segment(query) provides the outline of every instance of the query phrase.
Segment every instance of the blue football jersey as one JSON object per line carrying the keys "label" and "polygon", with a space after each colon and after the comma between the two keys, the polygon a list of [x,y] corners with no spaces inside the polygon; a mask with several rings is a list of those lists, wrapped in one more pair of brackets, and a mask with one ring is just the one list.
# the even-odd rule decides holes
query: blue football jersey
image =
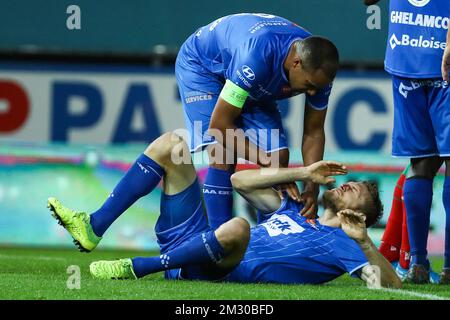
{"label": "blue football jersey", "polygon": [[265,215],[264,219],[257,225],[251,229],[250,241],[244,257],[239,265],[232,271],[226,280],[240,282],[258,282],[316,284],[330,281],[347,272],[352,274],[359,270],[368,263],[367,259],[357,243],[351,239],[339,228],[335,228],[322,225],[316,220],[308,220],[299,214],[303,206],[285,197],[280,209],[271,214]]}
{"label": "blue football jersey", "polygon": [[[283,64],[293,42],[312,36],[309,32],[291,21],[274,15],[262,14],[241,13],[222,17],[207,25],[200,28],[185,41],[177,58],[177,63],[181,64],[184,68],[203,73],[205,70],[212,75],[220,78],[224,82],[228,79],[249,93],[246,103],[250,104],[260,104],[264,102],[278,100],[290,97],[297,93],[292,92],[283,68]],[[311,106],[317,109],[322,109],[326,108],[331,90],[331,84],[311,97],[307,95],[307,99]]]}
{"label": "blue football jersey", "polygon": [[441,62],[446,42],[446,36],[449,25],[450,7],[450,0],[391,0],[389,14],[389,31],[385,62],[385,70],[392,74],[403,77],[416,78],[432,78],[441,76]]}

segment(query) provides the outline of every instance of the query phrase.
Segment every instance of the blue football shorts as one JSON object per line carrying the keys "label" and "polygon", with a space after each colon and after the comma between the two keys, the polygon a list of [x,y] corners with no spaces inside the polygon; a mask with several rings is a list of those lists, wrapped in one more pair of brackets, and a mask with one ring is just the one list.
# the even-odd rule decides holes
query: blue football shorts
{"label": "blue football shorts", "polygon": [[392,156],[399,157],[418,158],[432,156],[439,156],[446,157],[450,156],[450,93],[449,84],[441,79],[437,78],[433,79],[413,79],[393,76],[394,118],[394,123],[392,141]]}

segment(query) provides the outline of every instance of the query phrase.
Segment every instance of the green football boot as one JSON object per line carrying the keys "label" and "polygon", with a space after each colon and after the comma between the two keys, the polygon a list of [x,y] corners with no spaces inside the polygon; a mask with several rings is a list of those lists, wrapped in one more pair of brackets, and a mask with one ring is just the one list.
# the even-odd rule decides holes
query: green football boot
{"label": "green football boot", "polygon": [[90,215],[84,212],[77,212],[63,206],[57,198],[50,197],[48,200],[47,206],[51,211],[53,216],[58,222],[61,225],[68,231],[74,240],[73,241],[81,252],[90,252],[96,247],[102,238],[97,236],[94,232],[90,223]]}
{"label": "green football boot", "polygon": [[98,261],[91,263],[89,267],[91,275],[95,278],[100,279],[137,279],[137,278],[134,272],[132,263],[131,259],[127,258],[128,259],[123,259],[111,261]]}

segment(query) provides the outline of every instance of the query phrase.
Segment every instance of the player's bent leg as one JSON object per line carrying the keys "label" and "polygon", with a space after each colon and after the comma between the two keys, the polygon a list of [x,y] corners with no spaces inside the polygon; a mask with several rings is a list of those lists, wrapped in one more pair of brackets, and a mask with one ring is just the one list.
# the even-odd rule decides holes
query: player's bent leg
{"label": "player's bent leg", "polygon": [[90,273],[94,278],[103,279],[136,279],[144,276],[148,274],[169,269],[182,268],[179,273],[186,279],[217,280],[227,275],[233,268],[239,264],[245,253],[250,237],[250,227],[247,221],[241,218],[234,218],[221,226],[215,231],[212,230],[196,235],[190,240],[176,248],[162,254],[158,257],[154,257],[127,259],[122,259],[114,261],[99,261],[95,262],[90,265]]}
{"label": "player's bent leg", "polygon": [[180,136],[172,132],[168,132],[161,136],[149,145],[144,154],[150,158],[155,160],[164,170],[165,174],[163,178],[163,184],[164,194],[169,195],[178,194],[190,186],[196,180],[196,172],[193,165],[188,145],[186,143]]}
{"label": "player's bent leg", "polygon": [[218,265],[219,267],[227,269],[233,268],[240,263],[246,251],[250,238],[250,225],[244,218],[236,217],[222,225],[215,231],[216,238],[223,248],[224,250],[225,256]]}
{"label": "player's bent leg", "polygon": [[[160,255],[151,257],[136,257],[131,260],[131,267],[134,275],[139,278],[155,272],[165,271],[166,278],[182,278],[193,279],[202,278],[206,275],[205,271],[214,269],[224,256],[224,250],[218,241],[213,230],[207,225],[204,211],[199,183],[195,175],[195,170],[191,164],[184,164],[174,165],[173,161],[169,160],[168,151],[155,145],[145,151],[150,155],[155,156],[163,164],[166,171],[164,182],[164,192],[161,199],[160,215],[155,227],[155,231],[160,247]],[[110,262],[102,262],[94,263],[91,272],[94,277],[101,278],[119,278],[116,271],[124,270],[120,261]],[[162,145],[166,146],[170,142],[162,140]],[[199,266],[195,271],[192,266]],[[201,266],[208,266],[202,270]],[[178,275],[173,276],[174,272]],[[154,153],[158,153],[157,157]]]}
{"label": "player's bent leg", "polygon": [[250,227],[246,220],[239,218],[234,218],[222,225],[216,230],[206,234],[206,236],[202,235],[203,241],[207,243],[207,251],[211,261],[204,260],[201,264],[190,264],[182,268],[179,273],[179,279],[218,281],[225,279],[240,262],[245,254],[250,235]]}
{"label": "player's bent leg", "polygon": [[[249,239],[249,226],[246,220],[239,218],[235,218],[222,225],[215,231],[207,227],[202,208],[197,206],[197,201],[201,200],[197,182],[193,184],[178,194],[170,196],[165,195],[161,212],[162,217],[158,220],[156,231],[161,248],[161,255],[153,257],[138,257],[131,260],[125,259],[114,261],[101,261],[91,264],[91,273],[95,278],[108,279],[134,279],[143,277],[149,274],[161,271],[166,271],[166,278],[213,280],[217,280],[223,277],[240,262],[245,252]],[[195,212],[187,217],[186,212]],[[187,199],[194,199],[193,203]],[[176,216],[186,216],[181,218]]]}
{"label": "player's bent leg", "polygon": [[[172,151],[177,151],[185,145],[180,140],[178,136],[168,133],[152,142],[145,152],[136,161],[122,178],[111,194],[100,209],[90,215],[84,212],[78,212],[65,207],[55,198],[48,198],[48,206],[51,210],[54,217],[63,225],[73,238],[75,243],[81,251],[90,252],[97,246],[108,227],[137,200],[151,192],[157,185],[164,175],[166,170],[172,173],[174,166],[170,163]],[[183,179],[179,179],[175,187],[176,189],[180,184],[183,189],[187,184],[183,185]],[[192,174],[185,177],[192,180]],[[190,157],[186,162],[190,163]]]}

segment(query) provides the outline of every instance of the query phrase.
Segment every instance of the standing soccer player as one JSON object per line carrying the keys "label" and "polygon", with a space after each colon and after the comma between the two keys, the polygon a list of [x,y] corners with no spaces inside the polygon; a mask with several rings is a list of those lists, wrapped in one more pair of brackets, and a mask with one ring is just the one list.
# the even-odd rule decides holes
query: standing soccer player
{"label": "standing soccer player", "polygon": [[[234,171],[237,157],[249,160],[262,166],[288,167],[289,151],[276,101],[304,93],[306,97],[302,146],[303,163],[308,165],[322,159],[325,141],[324,124],[332,82],[338,69],[338,51],[330,41],[321,37],[312,36],[309,32],[290,21],[274,15],[241,13],[223,17],[199,29],[186,40],[178,54],[175,71],[184,110],[186,126],[190,133],[190,150],[194,153],[207,145],[210,163],[203,190],[210,225],[215,228],[231,218],[233,202],[230,178]],[[283,186],[292,198],[304,202],[305,206],[301,213],[313,218],[317,211],[318,186],[308,182],[301,196],[294,182]],[[227,133],[231,132],[234,136],[228,138]]]}
{"label": "standing soccer player", "polygon": [[[392,156],[410,158],[411,167],[404,185],[403,193],[407,216],[407,221],[411,250],[411,264],[405,281],[419,284],[429,282],[430,264],[427,257],[427,246],[433,190],[433,179],[444,161],[446,168],[443,197],[443,202],[446,212],[446,229],[444,269],[441,275],[441,283],[449,283],[450,273],[450,98],[449,82],[442,79],[444,68],[443,54],[446,47],[446,36],[449,25],[450,1],[444,0],[391,0],[389,14],[390,23],[385,63],[385,68],[392,76],[394,100],[394,119]],[[373,4],[379,1],[365,0],[365,4]],[[445,63],[448,62],[448,49]]]}

